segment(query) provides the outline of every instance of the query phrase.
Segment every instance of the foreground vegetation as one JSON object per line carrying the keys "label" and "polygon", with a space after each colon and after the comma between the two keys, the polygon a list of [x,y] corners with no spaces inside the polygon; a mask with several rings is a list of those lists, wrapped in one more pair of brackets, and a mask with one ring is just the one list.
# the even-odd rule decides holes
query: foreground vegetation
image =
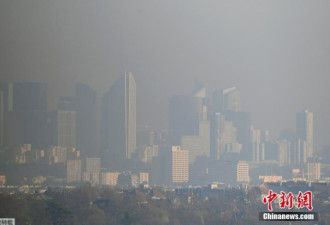
{"label": "foreground vegetation", "polygon": [[[242,224],[246,225],[253,224],[273,224],[270,222],[260,222],[258,219],[258,212],[266,210],[259,200],[260,194],[257,189],[248,190],[248,193],[238,189],[229,190],[224,194],[217,195],[207,198],[200,199],[193,195],[178,194],[174,192],[170,193],[162,193],[165,198],[153,198],[154,194],[151,190],[141,190],[137,189],[128,191],[123,191],[104,188],[97,188],[86,185],[74,189],[54,188],[49,188],[46,193],[40,194],[10,194],[4,193],[0,194],[0,218],[15,218],[18,225],[28,224],[39,225],[110,225],[114,224],[127,225],[137,225],[172,224],[176,225],[197,224],[217,225],[226,224]],[[329,224],[329,218],[324,217],[317,224]],[[320,210],[329,211],[326,207],[319,207]],[[288,222],[284,223],[277,222],[276,224],[288,224]],[[324,212],[324,216],[330,213]]]}

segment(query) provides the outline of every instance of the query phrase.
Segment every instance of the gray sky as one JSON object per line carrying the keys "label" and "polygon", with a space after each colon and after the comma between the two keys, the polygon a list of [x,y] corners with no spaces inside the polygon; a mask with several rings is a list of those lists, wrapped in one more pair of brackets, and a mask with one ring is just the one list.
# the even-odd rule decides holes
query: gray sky
{"label": "gray sky", "polygon": [[0,0],[0,81],[35,80],[47,81],[49,85],[50,104],[54,105],[56,98],[65,94],[73,96],[75,83],[80,81],[89,84],[101,94],[108,90],[114,80],[126,71],[131,71],[137,83],[138,105],[138,122],[152,125],[157,128],[166,126],[168,97],[177,94],[185,94],[192,91],[195,76],[205,84],[209,92],[233,85],[238,87],[242,96],[243,110],[251,112],[255,127],[269,129],[276,135],[283,128],[295,128],[295,112],[307,108],[314,112],[315,128],[315,140],[319,145],[330,144],[330,62],[330,0],[272,0],[250,0],[240,1],[206,0],[202,1],[192,0],[120,0],[116,1],[106,0]]}

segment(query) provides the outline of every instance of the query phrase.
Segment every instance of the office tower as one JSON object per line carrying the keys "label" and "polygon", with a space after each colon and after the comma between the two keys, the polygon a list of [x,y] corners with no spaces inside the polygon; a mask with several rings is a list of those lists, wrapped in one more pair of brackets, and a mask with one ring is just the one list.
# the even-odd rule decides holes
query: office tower
{"label": "office tower", "polygon": [[219,159],[226,153],[240,153],[242,148],[241,144],[237,142],[237,130],[232,121],[228,121],[223,114],[219,113],[215,113],[215,114],[211,116],[211,145],[212,159]]}
{"label": "office tower", "polygon": [[14,116],[17,120],[19,124],[19,143],[31,143],[35,147],[43,147],[44,143],[42,143],[44,135],[43,130],[44,125],[45,121],[45,115],[47,111],[47,88],[45,82],[14,82],[13,85],[13,110]]}
{"label": "office tower", "polygon": [[205,120],[201,121],[199,121],[199,130],[198,135],[185,136],[181,136],[181,146],[183,149],[187,149],[189,152],[189,162],[190,164],[194,163],[197,157],[200,156],[209,156],[210,152],[210,126],[209,121]]}
{"label": "office tower", "polygon": [[250,151],[250,144],[251,136],[250,138],[251,132],[250,133],[251,124],[250,113],[244,112],[240,112],[230,111],[225,114],[226,120],[231,121],[232,121],[237,130],[237,142],[241,144],[242,144],[242,148],[241,153],[243,159],[247,160],[251,160],[252,153]]}
{"label": "office tower", "polygon": [[264,149],[265,154],[264,157],[265,160],[278,161],[278,147],[277,142],[273,141],[267,141],[269,142],[265,142],[264,145],[265,146]]}
{"label": "office tower", "polygon": [[240,183],[248,183],[250,181],[249,170],[249,165],[248,163],[243,161],[239,161],[237,164],[237,182]]}
{"label": "office tower", "polygon": [[209,165],[209,170],[208,179],[209,183],[217,182],[222,183],[226,185],[235,185],[237,181],[237,162],[233,161],[229,161],[215,160],[216,161],[212,161]]}
{"label": "office tower", "polygon": [[101,165],[100,158],[86,158],[85,171],[89,173],[99,173],[101,169]]}
{"label": "office tower", "polygon": [[291,145],[290,141],[286,140],[279,140],[278,142],[277,140],[278,156],[278,161],[280,165],[289,165],[291,161],[290,156]]}
{"label": "office tower", "polygon": [[0,185],[5,185],[6,183],[6,176],[4,175],[0,175]]}
{"label": "office tower", "polygon": [[172,146],[171,153],[171,178],[172,183],[187,183],[189,180],[189,154],[188,150],[183,150],[178,146]]}
{"label": "office tower", "polygon": [[149,182],[149,173],[147,172],[140,172],[139,175],[139,183],[142,184],[148,184]]}
{"label": "office tower", "polygon": [[171,140],[171,144],[180,144],[181,136],[185,135],[188,136],[199,135],[199,122],[202,115],[203,107],[203,102],[202,98],[198,98],[193,96],[187,96],[182,95],[178,96],[174,96],[169,99],[169,128],[173,133]]}
{"label": "office tower", "polygon": [[0,142],[3,137],[3,144],[14,146],[21,143],[29,143],[36,147],[44,147],[49,143],[46,143],[47,138],[44,138],[47,136],[44,130],[46,126],[47,102],[47,87],[45,83],[41,82],[16,82],[12,83],[4,83],[0,85],[0,105],[2,106],[0,110],[0,121],[2,117],[5,122],[0,122],[0,129],[3,128],[0,132]]}
{"label": "office tower", "polygon": [[75,99],[73,98],[68,97],[65,97],[61,98],[58,104],[58,109],[56,114],[57,124],[56,134],[57,138],[57,146],[59,146],[71,148],[75,148],[76,146],[76,118],[75,103]]}
{"label": "office tower", "polygon": [[65,163],[67,160],[67,156],[68,152],[67,148],[66,148],[59,146],[50,146],[52,147],[48,147],[47,150],[46,155],[47,153],[48,162],[49,164],[58,163]]}
{"label": "office tower", "polygon": [[210,152],[210,123],[207,117],[208,109],[205,103],[206,92],[204,86],[198,85],[192,95],[184,96],[174,96],[170,98],[169,105],[169,127],[172,132],[170,139],[170,144],[177,145],[181,145],[182,148],[189,151],[189,159],[190,163],[193,163],[197,157],[202,155],[209,156]]}
{"label": "office tower", "polygon": [[308,111],[309,110],[303,110],[305,111],[298,112],[296,118],[296,129],[298,138],[306,142],[306,158],[313,157],[313,113]]}
{"label": "office tower", "polygon": [[97,93],[90,87],[84,84],[80,83],[76,85],[76,138],[76,147],[80,150],[83,157],[99,157],[99,137],[100,131],[98,121],[98,110]]}
{"label": "office tower", "polygon": [[137,149],[136,156],[136,157],[140,162],[147,163],[151,163],[155,157],[158,157],[159,151],[159,146],[157,145],[151,145],[149,146],[143,146]]}
{"label": "office tower", "polygon": [[118,182],[118,178],[120,174],[119,172],[102,172],[101,175],[101,184],[103,185],[112,186],[116,186]]}
{"label": "office tower", "polygon": [[301,139],[298,139],[294,144],[294,146],[292,156],[293,157],[292,162],[293,164],[298,165],[303,164],[307,162],[307,142]]}
{"label": "office tower", "polygon": [[81,179],[85,182],[89,182],[93,185],[98,185],[100,182],[100,175],[101,165],[100,158],[86,158],[85,163],[85,171],[83,174],[83,179]]}
{"label": "office tower", "polygon": [[5,134],[6,124],[5,124],[8,118],[8,84],[6,83],[0,83],[0,148],[4,147],[5,143]]}
{"label": "office tower", "polygon": [[310,162],[308,163],[307,164],[308,176],[307,180],[312,181],[317,181],[321,179],[321,163],[315,162]]}
{"label": "office tower", "polygon": [[102,160],[104,160],[105,166],[113,168],[120,167],[125,159],[130,159],[132,154],[135,150],[136,146],[136,85],[133,77],[131,73],[126,73],[118,79],[112,86],[108,92],[104,94],[103,100],[102,145]]}
{"label": "office tower", "polygon": [[255,129],[254,127],[251,127],[251,147],[252,157],[252,161],[257,162],[265,160],[265,146],[264,142],[265,142],[267,138],[267,142],[268,140],[268,136],[267,132],[259,129]]}
{"label": "office tower", "polygon": [[236,87],[229,87],[231,88],[226,88],[221,90],[215,91],[213,94],[213,100],[215,112],[225,113],[229,111],[240,111],[241,107],[240,106],[240,94]]}
{"label": "office tower", "polygon": [[[294,165],[299,165],[301,160],[301,156],[302,158],[304,154],[300,155],[300,151],[302,151],[304,152],[303,146],[300,146],[300,142],[302,142],[298,140],[296,132],[294,130],[286,129],[284,130],[282,130],[279,135],[279,140],[284,140],[288,141],[290,145],[290,149],[289,150],[290,152],[288,158],[289,156],[289,164]],[[304,161],[303,158],[302,161]]]}
{"label": "office tower", "polygon": [[137,147],[145,146],[154,145],[155,141],[155,135],[154,131],[152,131],[150,127],[145,125],[141,125],[137,127],[137,132],[136,136],[137,140]]}
{"label": "office tower", "polygon": [[260,140],[262,143],[270,141],[270,131],[268,130],[261,130],[260,133],[261,131],[260,136],[261,134]]}
{"label": "office tower", "polygon": [[78,182],[82,181],[81,180],[82,172],[82,161],[80,160],[67,160],[67,183]]}

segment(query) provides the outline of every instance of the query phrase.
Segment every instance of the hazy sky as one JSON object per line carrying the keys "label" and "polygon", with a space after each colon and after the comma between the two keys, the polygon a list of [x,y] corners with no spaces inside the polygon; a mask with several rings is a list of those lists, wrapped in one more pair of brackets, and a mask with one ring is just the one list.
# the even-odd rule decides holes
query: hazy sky
{"label": "hazy sky", "polygon": [[330,12],[330,0],[318,0],[249,0],[241,1],[225,0],[165,0],[115,0],[0,0],[0,81],[41,80],[48,82],[51,106],[59,96],[74,94],[74,84],[79,81],[89,84],[102,95],[118,77],[126,71],[131,71],[137,83],[138,117],[138,124],[149,124],[156,128],[167,126],[167,113],[168,97],[177,94],[187,94],[192,91],[195,77],[199,79],[207,88],[210,93],[215,90],[233,85],[237,86],[241,93],[243,110],[251,112],[253,123],[257,128],[265,128],[277,135],[282,128],[295,128],[295,112],[307,108],[314,112],[315,128],[315,140],[319,145],[330,144]]}

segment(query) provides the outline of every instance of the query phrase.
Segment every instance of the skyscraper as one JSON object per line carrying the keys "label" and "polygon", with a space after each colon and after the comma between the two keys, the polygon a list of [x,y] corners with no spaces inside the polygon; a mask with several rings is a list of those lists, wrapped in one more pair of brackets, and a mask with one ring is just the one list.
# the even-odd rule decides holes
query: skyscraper
{"label": "skyscraper", "polygon": [[75,99],[67,97],[64,97],[60,99],[56,116],[57,125],[56,127],[57,145],[59,146],[72,148],[76,147],[76,118],[75,103]]}
{"label": "skyscraper", "polygon": [[47,140],[45,133],[47,109],[47,87],[45,82],[29,82],[18,82],[3,84],[0,85],[0,97],[1,109],[0,116],[5,120],[0,125],[3,129],[4,125],[5,129],[0,131],[3,138],[3,144],[8,145],[16,145],[22,143],[27,143],[32,144],[33,147],[43,147],[47,146],[46,140]]}
{"label": "skyscraper", "polygon": [[211,152],[212,159],[220,159],[223,154],[230,152],[240,153],[242,146],[241,144],[237,142],[237,130],[232,121],[225,120],[225,116],[219,113],[215,113],[211,118],[212,127],[211,128],[211,141],[212,145]]}
{"label": "skyscraper", "polygon": [[97,93],[90,87],[84,84],[80,83],[76,85],[76,147],[80,150],[83,157],[95,157],[99,156],[99,135],[100,131],[98,121],[98,110]]}
{"label": "skyscraper", "polygon": [[105,166],[113,168],[114,167],[120,167],[125,159],[130,159],[132,154],[135,150],[136,146],[136,86],[135,81],[131,73],[126,73],[118,79],[112,86],[108,92],[104,94],[103,99],[102,146],[102,159]]}
{"label": "skyscraper", "polygon": [[208,108],[205,103],[206,91],[202,85],[198,84],[195,89],[192,95],[183,96],[185,95],[171,97],[169,103],[169,127],[172,133],[170,140],[171,145],[177,145],[181,144],[181,147],[189,151],[189,159],[190,163],[194,163],[195,159],[199,156],[203,155],[208,156],[210,155],[210,123],[207,117],[208,112]]}
{"label": "skyscraper", "polygon": [[171,153],[171,174],[172,180],[171,178],[172,183],[184,183],[189,181],[189,154],[188,150],[183,150],[178,146],[172,146]]}
{"label": "skyscraper", "polygon": [[216,91],[213,93],[213,97],[214,107],[216,112],[226,113],[228,111],[240,111],[240,94],[236,87],[229,87],[231,88],[227,88],[220,90]]}
{"label": "skyscraper", "polygon": [[0,83],[0,147],[3,147],[5,144],[5,127],[6,129],[5,121],[7,121],[8,113],[8,84],[6,83]]}
{"label": "skyscraper", "polygon": [[248,183],[250,181],[249,170],[249,164],[247,162],[241,161],[237,163],[237,182],[240,183]]}
{"label": "skyscraper", "polygon": [[306,158],[313,157],[313,113],[308,111],[309,110],[304,110],[302,111],[297,113],[296,122],[296,127],[297,135],[298,139],[299,139],[306,142]]}

